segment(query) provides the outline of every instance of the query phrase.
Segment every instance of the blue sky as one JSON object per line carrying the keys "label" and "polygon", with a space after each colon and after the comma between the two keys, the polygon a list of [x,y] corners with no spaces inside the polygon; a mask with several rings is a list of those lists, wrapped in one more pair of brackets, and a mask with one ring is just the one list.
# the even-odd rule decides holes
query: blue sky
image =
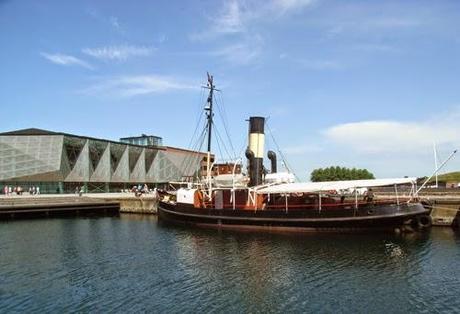
{"label": "blue sky", "polygon": [[[255,114],[269,117],[270,129],[292,168],[301,179],[306,179],[313,168],[335,165],[367,168],[379,177],[428,175],[433,169],[433,141],[437,144],[440,159],[446,158],[453,149],[460,146],[459,120],[460,116],[460,1],[363,1],[299,0],[167,1],[72,1],[8,1],[0,1],[0,110],[0,131],[34,127],[110,139],[147,133],[162,136],[166,145],[188,147],[204,97],[200,86],[204,84],[207,70],[214,75],[216,84],[222,91],[218,99],[225,110],[236,154],[240,154],[247,136],[246,118]],[[457,156],[445,170],[460,169],[460,160]],[[272,141],[267,147],[276,148]]]}

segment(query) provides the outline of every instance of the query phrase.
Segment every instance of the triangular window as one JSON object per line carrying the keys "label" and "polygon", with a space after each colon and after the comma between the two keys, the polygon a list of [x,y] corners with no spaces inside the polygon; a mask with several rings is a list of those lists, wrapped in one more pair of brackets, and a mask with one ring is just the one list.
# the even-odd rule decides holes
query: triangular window
{"label": "triangular window", "polygon": [[157,152],[156,150],[148,149],[146,149],[145,152],[145,172],[147,173],[150,169],[156,156]]}
{"label": "triangular window", "polygon": [[127,146],[126,145],[116,144],[110,144],[110,153],[111,165],[112,173],[116,171],[117,168],[125,150],[127,149]]}
{"label": "triangular window", "polygon": [[70,169],[73,169],[79,157],[81,152],[83,149],[86,140],[78,138],[74,138],[66,137],[64,139],[64,147],[69,163]]}
{"label": "triangular window", "polygon": [[132,173],[142,152],[142,148],[138,147],[129,147],[129,165],[130,173]]}
{"label": "triangular window", "polygon": [[107,147],[108,143],[106,142],[94,141],[90,141],[89,144],[89,155],[91,163],[94,171],[97,167],[105,150]]}

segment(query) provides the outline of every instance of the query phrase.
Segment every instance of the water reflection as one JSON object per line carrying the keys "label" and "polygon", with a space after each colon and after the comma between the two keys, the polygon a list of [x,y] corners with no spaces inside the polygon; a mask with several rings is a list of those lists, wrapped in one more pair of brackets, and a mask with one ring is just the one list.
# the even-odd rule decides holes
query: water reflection
{"label": "water reflection", "polygon": [[65,310],[88,311],[132,311],[181,312],[185,311],[254,312],[314,311],[329,312],[376,312],[453,311],[459,308],[460,302],[457,297],[460,275],[455,271],[460,257],[460,235],[449,229],[434,229],[430,232],[401,235],[305,234],[268,234],[184,228],[158,225],[154,216],[128,215],[119,217],[91,219],[56,219],[0,223],[0,301],[5,311],[61,311]]}

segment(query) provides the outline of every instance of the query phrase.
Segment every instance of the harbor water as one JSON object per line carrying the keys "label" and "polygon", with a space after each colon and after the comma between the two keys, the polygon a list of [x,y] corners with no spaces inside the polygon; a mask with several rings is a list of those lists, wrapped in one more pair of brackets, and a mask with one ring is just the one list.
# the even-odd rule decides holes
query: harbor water
{"label": "harbor water", "polygon": [[460,312],[460,235],[449,228],[433,228],[430,232],[403,235],[387,234],[275,234],[183,228],[159,224],[154,216],[122,215],[122,217],[47,219],[0,222],[0,312],[159,312],[172,313],[229,312],[273,313],[290,312],[343,312],[357,313]]}

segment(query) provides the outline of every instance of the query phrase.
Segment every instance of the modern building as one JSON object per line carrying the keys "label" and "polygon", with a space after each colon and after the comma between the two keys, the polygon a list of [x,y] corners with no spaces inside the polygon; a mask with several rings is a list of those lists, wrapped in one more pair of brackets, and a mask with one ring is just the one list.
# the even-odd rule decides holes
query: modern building
{"label": "modern building", "polygon": [[143,134],[140,136],[136,137],[132,137],[120,138],[120,142],[128,144],[138,145],[145,146],[153,146],[157,147],[158,146],[162,146],[162,138],[157,136]]}
{"label": "modern building", "polygon": [[10,132],[0,133],[0,188],[6,185],[13,186],[20,186],[27,191],[30,186],[39,186],[41,193],[73,193],[76,188],[84,186],[88,192],[106,192],[127,189],[136,184],[158,185],[193,177],[200,176],[201,172],[202,161],[206,154],[183,149],[165,146],[150,145],[149,138],[162,139],[154,136],[141,136],[148,145],[138,145],[44,130],[38,129],[25,129]]}

